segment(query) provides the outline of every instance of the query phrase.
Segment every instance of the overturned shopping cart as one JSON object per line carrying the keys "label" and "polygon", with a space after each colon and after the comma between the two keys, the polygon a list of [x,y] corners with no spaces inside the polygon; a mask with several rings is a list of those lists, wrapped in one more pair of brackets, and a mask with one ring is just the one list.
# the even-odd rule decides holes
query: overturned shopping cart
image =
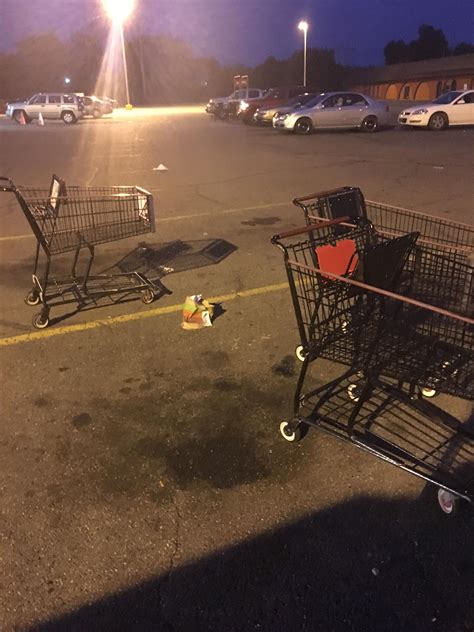
{"label": "overturned shopping cart", "polygon": [[[300,336],[303,362],[295,393],[293,419],[281,423],[280,430],[285,439],[296,442],[310,426],[315,426],[437,485],[441,507],[450,513],[458,497],[470,502],[474,500],[474,432],[452,416],[426,400],[415,398],[415,385],[426,384],[461,397],[472,397],[473,386],[474,321],[472,317],[473,281],[472,268],[450,248],[434,250],[435,246],[423,239],[419,231],[390,235],[379,232],[367,218],[354,215],[325,220],[274,236],[272,242],[282,249]],[[345,365],[342,375],[322,386],[307,387],[308,367],[320,356]]]}
{"label": "overturned shopping cart", "polygon": [[[40,329],[48,327],[51,307],[59,304],[76,303],[79,309],[94,303],[103,297],[110,297],[114,302],[134,293],[141,293],[143,302],[149,304],[162,289],[156,282],[137,272],[92,275],[91,270],[95,254],[96,245],[154,232],[155,228],[153,198],[149,191],[136,187],[88,187],[68,186],[54,175],[49,189],[17,187],[7,178],[0,178],[0,191],[14,193],[37,240],[36,254],[32,278],[32,288],[25,298],[27,304],[33,306],[41,304],[41,311],[34,316],[33,325]],[[62,277],[50,277],[51,258],[73,252],[70,274]],[[89,252],[83,274],[77,272],[79,256],[84,248]],[[45,255],[45,262],[40,273],[40,251]]]}

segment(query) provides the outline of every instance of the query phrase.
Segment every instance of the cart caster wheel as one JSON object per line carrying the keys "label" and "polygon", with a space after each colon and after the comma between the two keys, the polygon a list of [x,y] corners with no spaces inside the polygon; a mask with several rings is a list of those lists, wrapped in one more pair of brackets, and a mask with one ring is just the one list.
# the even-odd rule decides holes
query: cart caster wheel
{"label": "cart caster wheel", "polygon": [[298,360],[302,362],[306,359],[307,355],[307,354],[304,350],[303,346],[302,345],[298,345],[295,350],[295,354]]}
{"label": "cart caster wheel", "polygon": [[456,512],[459,504],[459,500],[455,495],[448,491],[444,489],[440,488],[438,491],[438,502],[442,511],[447,515],[451,515]]}
{"label": "cart caster wheel", "polygon": [[40,312],[33,317],[32,323],[35,328],[39,329],[43,329],[49,326],[49,317],[41,312]]}
{"label": "cart caster wheel", "polygon": [[432,398],[436,396],[437,394],[437,390],[429,387],[421,387],[421,394],[426,398]]}
{"label": "cart caster wheel", "polygon": [[142,302],[145,304],[151,304],[155,300],[155,296],[154,292],[150,289],[148,288],[142,292]]}
{"label": "cart caster wheel", "polygon": [[287,422],[281,422],[280,425],[280,432],[283,437],[286,441],[295,443],[303,439],[307,432],[307,427],[303,424],[299,424],[294,430],[290,428],[290,424]]}
{"label": "cart caster wheel", "polygon": [[27,305],[31,306],[35,306],[39,304],[40,302],[40,295],[33,291],[26,296],[24,300]]}
{"label": "cart caster wheel", "polygon": [[362,391],[362,387],[358,384],[354,383],[348,386],[347,391],[348,396],[352,401],[357,402],[359,401],[360,395]]}

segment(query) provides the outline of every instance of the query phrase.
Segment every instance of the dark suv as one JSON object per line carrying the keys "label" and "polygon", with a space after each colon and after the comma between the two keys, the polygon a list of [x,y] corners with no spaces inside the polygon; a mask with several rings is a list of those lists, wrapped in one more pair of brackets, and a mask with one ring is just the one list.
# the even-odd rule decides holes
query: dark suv
{"label": "dark suv", "polygon": [[303,86],[287,86],[285,87],[280,87],[272,88],[266,92],[264,96],[260,99],[256,99],[250,102],[244,101],[241,102],[238,112],[238,117],[245,123],[250,123],[254,121],[254,114],[259,107],[266,108],[283,105],[285,104],[294,97],[309,91],[311,91]]}

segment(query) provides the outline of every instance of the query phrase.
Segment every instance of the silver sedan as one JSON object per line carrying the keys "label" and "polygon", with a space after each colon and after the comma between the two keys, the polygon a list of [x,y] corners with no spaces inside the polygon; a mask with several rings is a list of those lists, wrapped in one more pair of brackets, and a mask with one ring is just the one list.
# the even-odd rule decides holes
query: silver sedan
{"label": "silver sedan", "polygon": [[362,94],[351,92],[333,92],[318,95],[304,107],[287,113],[277,114],[273,120],[273,128],[290,131],[300,134],[309,134],[320,128],[359,128],[368,132],[374,132],[390,123],[388,103],[382,101],[378,101]]}

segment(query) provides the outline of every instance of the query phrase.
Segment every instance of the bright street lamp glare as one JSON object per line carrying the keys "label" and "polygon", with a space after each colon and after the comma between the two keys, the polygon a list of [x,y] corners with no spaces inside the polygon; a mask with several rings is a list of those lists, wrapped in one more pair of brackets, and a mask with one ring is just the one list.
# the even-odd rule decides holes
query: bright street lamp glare
{"label": "bright street lamp glare", "polygon": [[132,12],[134,7],[134,0],[102,0],[105,9],[112,21],[119,24],[123,24],[125,22]]}
{"label": "bright street lamp glare", "polygon": [[307,31],[309,26],[307,21],[301,21],[298,25],[298,29],[303,31]]}

